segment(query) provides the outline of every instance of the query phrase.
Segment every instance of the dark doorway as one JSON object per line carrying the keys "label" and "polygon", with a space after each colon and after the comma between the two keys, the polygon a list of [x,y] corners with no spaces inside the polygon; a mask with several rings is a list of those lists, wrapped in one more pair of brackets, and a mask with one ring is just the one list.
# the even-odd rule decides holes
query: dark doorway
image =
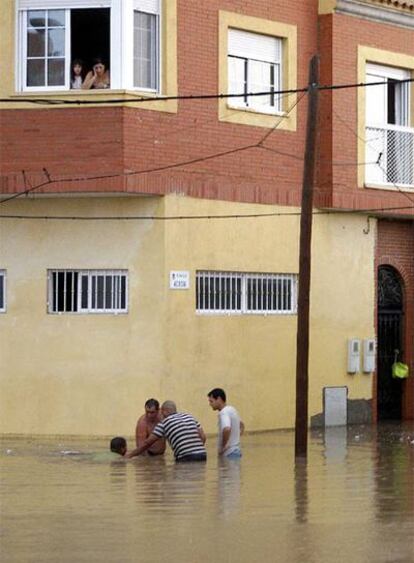
{"label": "dark doorway", "polygon": [[387,266],[379,267],[378,278],[378,364],[377,375],[378,379],[377,394],[378,420],[400,420],[402,412],[402,380],[392,378],[392,365],[396,358],[403,361],[403,294],[400,276],[394,268]]}

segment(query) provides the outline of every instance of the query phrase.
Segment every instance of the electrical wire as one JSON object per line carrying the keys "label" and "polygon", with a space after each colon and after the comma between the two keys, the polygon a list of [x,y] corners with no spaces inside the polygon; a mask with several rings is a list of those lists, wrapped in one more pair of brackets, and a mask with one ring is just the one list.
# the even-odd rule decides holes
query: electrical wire
{"label": "electrical wire", "polygon": [[[76,215],[72,216],[56,215],[31,215],[9,214],[11,215],[0,214],[0,219],[26,219],[31,220],[78,221],[147,221],[162,222],[182,220],[194,220],[239,219],[263,218],[276,217],[300,217],[301,211],[296,212],[277,212],[241,214],[195,215],[155,216],[144,215],[140,216],[84,216]],[[414,209],[414,205],[410,206],[387,207],[375,208],[369,208],[354,210],[320,210],[311,212],[313,216],[346,214],[361,215],[391,211]]]}
{"label": "electrical wire", "polygon": [[[230,94],[218,93],[220,94],[203,94],[147,97],[123,98],[118,98],[99,100],[85,100],[79,99],[73,100],[63,99],[19,96],[18,98],[1,98],[0,103],[29,103],[51,105],[86,105],[109,104],[141,103],[165,101],[204,100],[221,99],[225,99],[266,96],[273,95],[277,96],[287,94],[307,93],[311,87],[323,91],[356,88],[383,85],[383,81],[369,82],[328,85],[318,85],[314,84],[299,88],[274,91],[267,91]],[[395,81],[399,83],[409,83],[414,82],[414,77]]]}

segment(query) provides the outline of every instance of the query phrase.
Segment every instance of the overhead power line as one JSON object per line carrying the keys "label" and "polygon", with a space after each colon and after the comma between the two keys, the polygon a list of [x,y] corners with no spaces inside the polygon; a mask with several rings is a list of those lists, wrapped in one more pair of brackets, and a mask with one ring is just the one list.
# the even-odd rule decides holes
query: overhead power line
{"label": "overhead power line", "polygon": [[[145,221],[164,222],[186,220],[212,220],[235,219],[265,218],[276,217],[299,217],[302,213],[300,212],[275,212],[261,213],[202,215],[183,215],[161,216],[146,215],[128,216],[111,216],[53,215],[33,215],[11,214],[0,214],[0,219],[31,220],[76,221]],[[369,208],[350,210],[334,209],[313,211],[313,216],[321,216],[345,214],[350,215],[363,215],[391,211],[414,209],[414,205],[408,206]]]}
{"label": "overhead power line", "polygon": [[[268,96],[272,95],[277,96],[290,94],[305,93],[309,91],[310,86],[292,89],[286,89],[275,91],[268,91],[226,94],[222,93],[214,94],[204,94],[144,97],[144,96],[129,98],[112,98],[99,100],[77,99],[66,99],[34,97],[27,97],[23,96],[6,98],[0,98],[0,103],[28,103],[50,105],[86,105],[109,104],[140,103],[149,103],[163,101],[207,100],[240,98]],[[384,85],[384,81],[368,82],[327,85],[318,85],[314,88],[321,91],[330,90],[335,90],[357,88]],[[395,81],[399,83],[409,83],[414,82],[414,78],[409,78]]]}

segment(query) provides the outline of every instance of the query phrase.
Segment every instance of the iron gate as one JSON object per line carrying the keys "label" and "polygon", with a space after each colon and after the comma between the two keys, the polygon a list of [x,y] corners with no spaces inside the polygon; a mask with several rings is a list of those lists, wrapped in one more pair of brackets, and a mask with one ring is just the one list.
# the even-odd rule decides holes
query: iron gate
{"label": "iron gate", "polygon": [[403,357],[402,345],[403,341],[402,329],[403,325],[403,300],[401,283],[397,272],[392,267],[380,267],[378,278],[378,347],[377,351],[378,361],[378,377],[377,396],[378,416],[379,420],[388,419],[401,419],[402,393],[402,380],[392,378],[392,365],[397,357],[400,361]]}

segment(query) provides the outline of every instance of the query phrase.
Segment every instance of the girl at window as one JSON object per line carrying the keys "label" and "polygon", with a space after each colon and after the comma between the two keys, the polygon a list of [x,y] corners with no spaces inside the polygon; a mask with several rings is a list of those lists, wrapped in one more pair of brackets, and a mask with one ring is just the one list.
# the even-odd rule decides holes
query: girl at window
{"label": "girl at window", "polygon": [[72,63],[71,72],[71,82],[70,80],[71,89],[81,89],[82,87],[85,75],[83,61],[80,59],[74,59]]}
{"label": "girl at window", "polygon": [[94,60],[92,70],[87,75],[83,83],[82,88],[85,89],[105,89],[110,88],[110,77],[109,70],[107,69],[103,59],[99,58]]}

